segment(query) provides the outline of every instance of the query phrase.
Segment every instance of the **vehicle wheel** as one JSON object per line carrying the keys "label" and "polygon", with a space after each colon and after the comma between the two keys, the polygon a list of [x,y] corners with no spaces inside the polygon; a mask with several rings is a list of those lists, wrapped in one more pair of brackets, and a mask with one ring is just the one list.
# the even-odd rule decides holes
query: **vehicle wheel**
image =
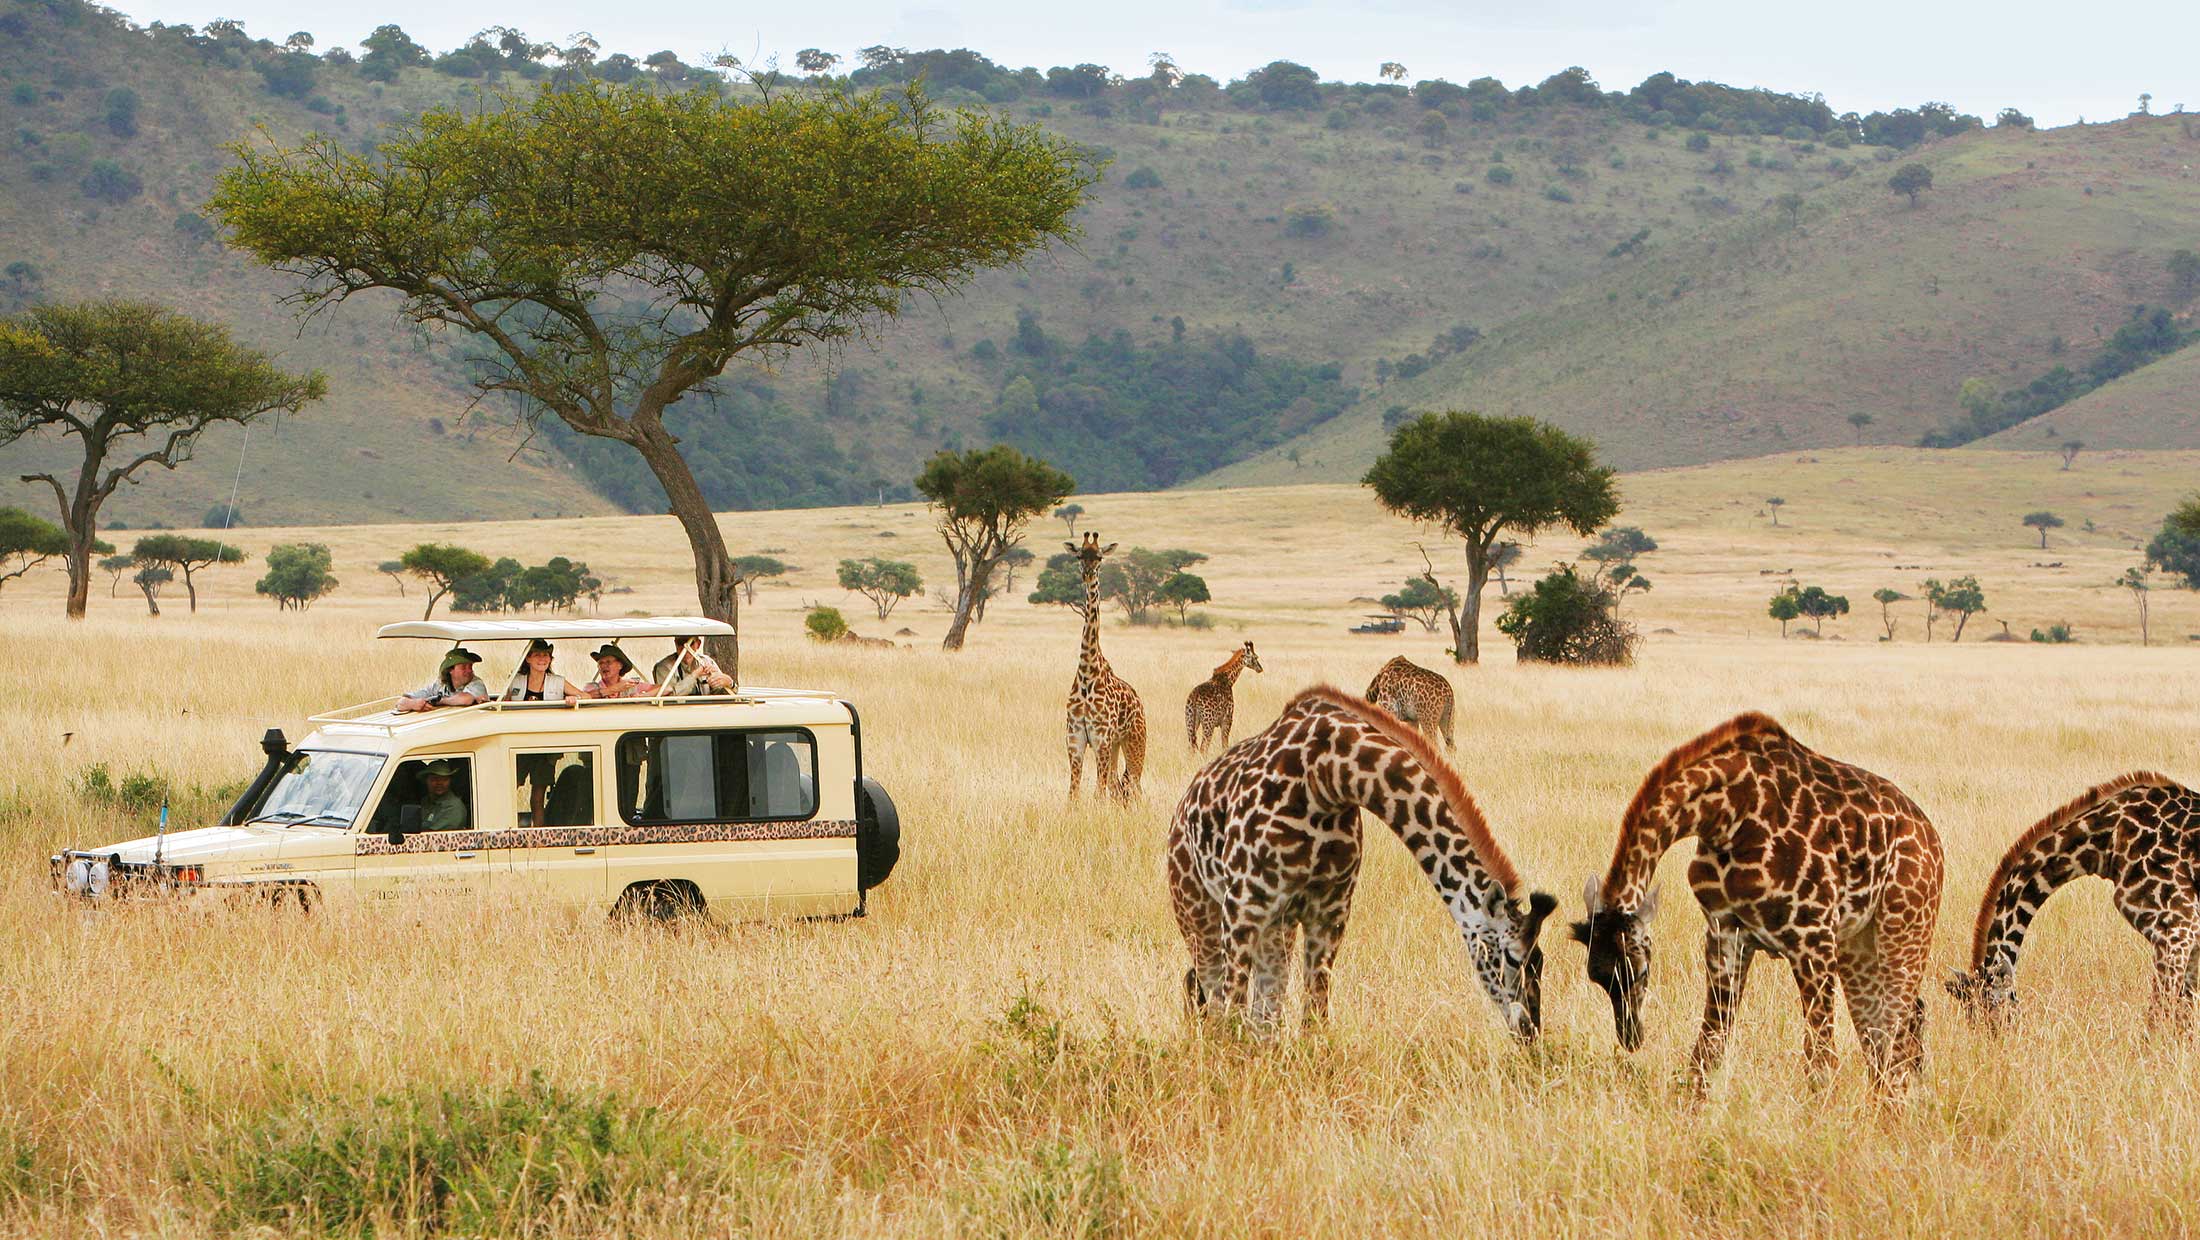
{"label": "vehicle wheel", "polygon": [[665,924],[700,915],[706,905],[699,891],[691,882],[673,880],[669,881],[637,883],[624,890],[613,907],[612,916],[615,920]]}
{"label": "vehicle wheel", "polygon": [[857,842],[859,891],[866,891],[883,883],[895,868],[900,854],[899,842],[900,826],[897,808],[878,780],[865,776],[859,787]]}

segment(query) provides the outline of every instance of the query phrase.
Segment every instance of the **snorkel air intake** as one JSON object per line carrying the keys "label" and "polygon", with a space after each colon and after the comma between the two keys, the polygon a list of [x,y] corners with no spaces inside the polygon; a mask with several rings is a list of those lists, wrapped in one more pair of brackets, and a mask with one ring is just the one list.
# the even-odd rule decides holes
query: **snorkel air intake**
{"label": "snorkel air intake", "polygon": [[290,753],[286,737],[280,729],[271,728],[264,733],[260,746],[267,758],[262,769],[216,825],[235,825],[241,823],[264,794],[279,772]]}

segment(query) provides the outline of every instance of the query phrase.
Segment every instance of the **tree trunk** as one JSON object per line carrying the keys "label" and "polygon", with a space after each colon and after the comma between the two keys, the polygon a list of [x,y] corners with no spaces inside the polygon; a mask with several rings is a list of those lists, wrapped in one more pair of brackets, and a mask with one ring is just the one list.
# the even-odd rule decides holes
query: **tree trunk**
{"label": "tree trunk", "polygon": [[964,565],[958,563],[958,575],[961,580],[954,617],[942,643],[942,649],[946,651],[958,651],[962,649],[967,629],[978,609],[978,603],[987,593],[993,562],[979,555],[966,571]]}
{"label": "tree trunk", "polygon": [[658,423],[645,424],[635,444],[665,491],[671,514],[678,520],[688,538],[695,563],[699,607],[704,617],[726,623],[736,631],[732,636],[712,635],[706,639],[705,650],[736,683],[740,683],[738,622],[739,604],[739,579],[715,517],[671,435]]}
{"label": "tree trunk", "polygon": [[195,583],[190,565],[184,565],[184,572],[188,601],[188,609],[191,614],[196,614],[196,604]]}
{"label": "tree trunk", "polygon": [[1470,537],[1466,545],[1467,577],[1462,595],[1459,615],[1452,623],[1454,638],[1454,657],[1457,664],[1479,663],[1479,629],[1482,593],[1489,577],[1488,549]]}
{"label": "tree trunk", "polygon": [[84,619],[87,613],[91,566],[92,546],[96,536],[91,520],[72,521],[68,530],[69,544],[66,560],[68,587],[66,614],[69,619]]}
{"label": "tree trunk", "polygon": [[157,617],[161,614],[158,606],[156,588],[149,584],[141,583],[141,589],[146,599],[150,616]]}
{"label": "tree trunk", "polygon": [[1960,643],[1961,635],[1971,613],[1967,612],[1959,612],[1954,632],[1951,639],[1951,643]]}

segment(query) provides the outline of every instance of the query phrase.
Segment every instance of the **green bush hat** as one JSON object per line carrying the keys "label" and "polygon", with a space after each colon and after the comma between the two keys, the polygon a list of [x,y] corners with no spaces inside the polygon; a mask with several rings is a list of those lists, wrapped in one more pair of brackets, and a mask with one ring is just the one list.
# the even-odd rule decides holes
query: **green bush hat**
{"label": "green bush hat", "polygon": [[481,656],[462,648],[453,648],[444,657],[439,667],[439,675],[447,672],[459,664],[478,664],[483,661]]}
{"label": "green bush hat", "polygon": [[616,644],[608,642],[588,656],[592,662],[608,656],[616,658],[620,662],[623,674],[632,675],[636,667],[633,663]]}
{"label": "green bush hat", "polygon": [[453,777],[456,773],[456,767],[447,759],[437,759],[428,763],[423,769],[423,774],[427,776],[440,777]]}

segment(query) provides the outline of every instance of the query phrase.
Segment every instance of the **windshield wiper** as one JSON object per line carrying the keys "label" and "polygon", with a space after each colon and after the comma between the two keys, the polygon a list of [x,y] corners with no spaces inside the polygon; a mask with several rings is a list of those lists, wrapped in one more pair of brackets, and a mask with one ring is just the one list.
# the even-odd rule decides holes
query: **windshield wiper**
{"label": "windshield wiper", "polygon": [[260,816],[249,821],[253,823],[286,823],[293,822],[306,816],[305,811],[280,811],[276,813]]}
{"label": "windshield wiper", "polygon": [[301,821],[293,825],[312,825],[321,824],[325,822],[331,825],[351,825],[352,819],[342,814],[330,812],[319,814]]}

